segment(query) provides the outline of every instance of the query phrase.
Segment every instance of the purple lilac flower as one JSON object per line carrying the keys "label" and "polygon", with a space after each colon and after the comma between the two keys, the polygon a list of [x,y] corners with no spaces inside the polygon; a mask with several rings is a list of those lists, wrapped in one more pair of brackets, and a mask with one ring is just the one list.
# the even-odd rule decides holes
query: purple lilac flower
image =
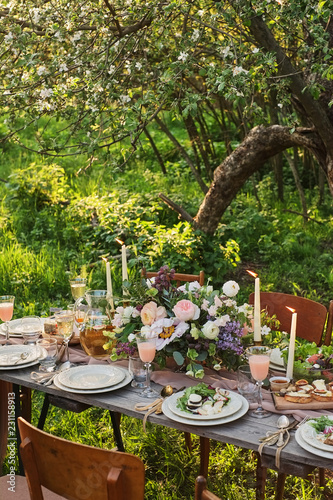
{"label": "purple lilac flower", "polygon": [[240,356],[243,352],[243,347],[241,343],[241,340],[243,328],[241,326],[239,321],[230,321],[223,327],[219,327],[219,333],[217,343],[217,348],[223,350],[231,350]]}
{"label": "purple lilac flower", "polygon": [[122,355],[120,354],[124,353],[129,356],[133,355],[136,351],[136,346],[129,345],[131,344],[127,342],[125,343],[121,343],[117,345],[116,352],[117,356]]}

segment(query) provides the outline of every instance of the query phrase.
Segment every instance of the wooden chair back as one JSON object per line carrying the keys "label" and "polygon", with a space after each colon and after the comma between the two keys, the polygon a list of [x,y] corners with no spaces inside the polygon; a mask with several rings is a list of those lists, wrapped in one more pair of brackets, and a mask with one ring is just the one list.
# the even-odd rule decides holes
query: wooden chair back
{"label": "wooden chair back", "polygon": [[[286,307],[294,308],[297,313],[297,319],[296,336],[307,340],[310,342],[315,342],[318,346],[322,345],[324,336],[325,326],[327,319],[327,309],[324,305],[306,298],[283,293],[271,292],[260,292],[260,302],[261,310],[266,309],[270,316],[275,315],[280,323],[280,330],[290,333],[291,321],[291,317],[292,313]],[[254,305],[254,292],[249,296],[249,303]],[[330,343],[331,337],[331,332],[325,341]]]}
{"label": "wooden chair back", "polygon": [[126,453],[101,449],[72,442],[48,434],[34,427],[19,416],[18,421],[19,430],[22,442],[20,447],[23,464],[32,500],[43,500],[41,485],[53,492],[72,500],[140,500],[144,499],[145,470],[144,465],[140,458]]}
{"label": "wooden chair back", "polygon": [[207,482],[204,476],[199,476],[196,478],[195,487],[195,499],[193,500],[223,500],[222,498],[218,497],[207,489]]}
{"label": "wooden chair back", "polygon": [[[175,283],[178,288],[182,283],[187,282],[191,282],[198,281],[201,287],[202,286],[204,285],[205,276],[204,271],[200,271],[198,275],[191,274],[175,273],[173,281],[177,282]],[[143,267],[141,271],[141,276],[145,278],[152,278],[157,276],[158,272],[147,271],[145,267]]]}

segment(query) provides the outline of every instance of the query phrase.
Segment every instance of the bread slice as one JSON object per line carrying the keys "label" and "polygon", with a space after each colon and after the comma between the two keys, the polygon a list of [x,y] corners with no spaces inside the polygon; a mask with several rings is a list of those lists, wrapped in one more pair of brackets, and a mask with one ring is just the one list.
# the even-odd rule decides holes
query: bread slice
{"label": "bread slice", "polygon": [[313,386],[309,384],[304,384],[306,385],[297,386],[296,388],[298,392],[304,392],[309,393],[313,391],[314,389],[314,387]]}
{"label": "bread slice", "polygon": [[285,396],[284,395],[285,400],[291,402],[300,404],[304,404],[308,403],[312,401],[312,395],[308,393],[292,392],[287,392]]}
{"label": "bread slice", "polygon": [[321,392],[325,392],[327,391],[326,384],[324,379],[317,379],[319,380],[314,380],[312,384],[315,389],[316,390]]}
{"label": "bread slice", "polygon": [[331,391],[327,391],[324,393],[321,391],[316,391],[316,388],[312,393],[313,398],[318,401],[325,402],[329,402],[333,401],[333,395]]}

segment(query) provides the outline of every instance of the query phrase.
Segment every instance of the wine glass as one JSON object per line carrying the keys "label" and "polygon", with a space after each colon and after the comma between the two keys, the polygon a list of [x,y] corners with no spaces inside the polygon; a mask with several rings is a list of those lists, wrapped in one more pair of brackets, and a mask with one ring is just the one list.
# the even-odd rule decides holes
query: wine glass
{"label": "wine glass", "polygon": [[80,298],[84,296],[86,290],[86,286],[87,282],[86,278],[78,277],[70,280],[70,284],[72,296],[75,301]]}
{"label": "wine glass", "polygon": [[0,319],[5,322],[5,345],[10,344],[9,339],[9,321],[12,319],[15,296],[9,295],[3,295],[5,296],[0,296]]}
{"label": "wine glass", "polygon": [[262,408],[262,394],[261,390],[264,379],[268,376],[270,357],[271,349],[265,346],[251,346],[246,351],[248,358],[251,373],[257,384],[259,389],[258,396],[258,407],[254,410],[252,410],[248,413],[251,415],[258,418],[263,418],[272,414]]}
{"label": "wine glass", "polygon": [[74,319],[74,313],[69,310],[65,310],[54,314],[57,325],[58,335],[63,339],[63,343],[65,347],[64,362],[69,362],[69,355],[68,346],[69,342],[73,335]]}
{"label": "wine glass", "polygon": [[36,316],[27,316],[22,318],[21,325],[22,335],[24,339],[24,344],[28,344],[35,345],[37,340],[41,336],[42,332],[42,322],[40,317]]}
{"label": "wine glass", "polygon": [[156,341],[158,337],[157,335],[149,337],[146,337],[141,335],[137,335],[136,338],[138,349],[140,359],[144,362],[146,371],[146,386],[144,390],[139,394],[143,397],[150,398],[155,398],[159,396],[157,392],[151,388],[150,381],[150,371],[151,363],[155,357],[156,349]]}

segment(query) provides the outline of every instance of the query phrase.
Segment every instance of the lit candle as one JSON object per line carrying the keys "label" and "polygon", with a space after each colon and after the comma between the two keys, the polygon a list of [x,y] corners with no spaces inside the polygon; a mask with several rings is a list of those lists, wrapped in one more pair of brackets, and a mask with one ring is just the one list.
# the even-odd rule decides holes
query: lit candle
{"label": "lit candle", "polygon": [[287,365],[286,376],[292,379],[293,377],[294,355],[295,350],[296,330],[297,318],[297,314],[294,309],[287,307],[293,314],[292,315],[291,326],[290,337],[288,355],[288,360]]}
{"label": "lit candle", "polygon": [[261,341],[261,317],[260,294],[260,280],[257,274],[251,271],[247,271],[248,273],[254,277],[255,277],[255,284],[254,307],[254,321],[253,325],[254,333],[254,342],[260,343]]}
{"label": "lit candle", "polygon": [[113,291],[112,287],[112,283],[110,267],[110,263],[106,260],[106,273],[107,293],[107,297],[111,299],[110,300],[111,310],[114,311]]}
{"label": "lit candle", "polygon": [[122,279],[123,281],[127,281],[128,280],[127,261],[126,251],[126,247],[123,243],[122,248]]}

